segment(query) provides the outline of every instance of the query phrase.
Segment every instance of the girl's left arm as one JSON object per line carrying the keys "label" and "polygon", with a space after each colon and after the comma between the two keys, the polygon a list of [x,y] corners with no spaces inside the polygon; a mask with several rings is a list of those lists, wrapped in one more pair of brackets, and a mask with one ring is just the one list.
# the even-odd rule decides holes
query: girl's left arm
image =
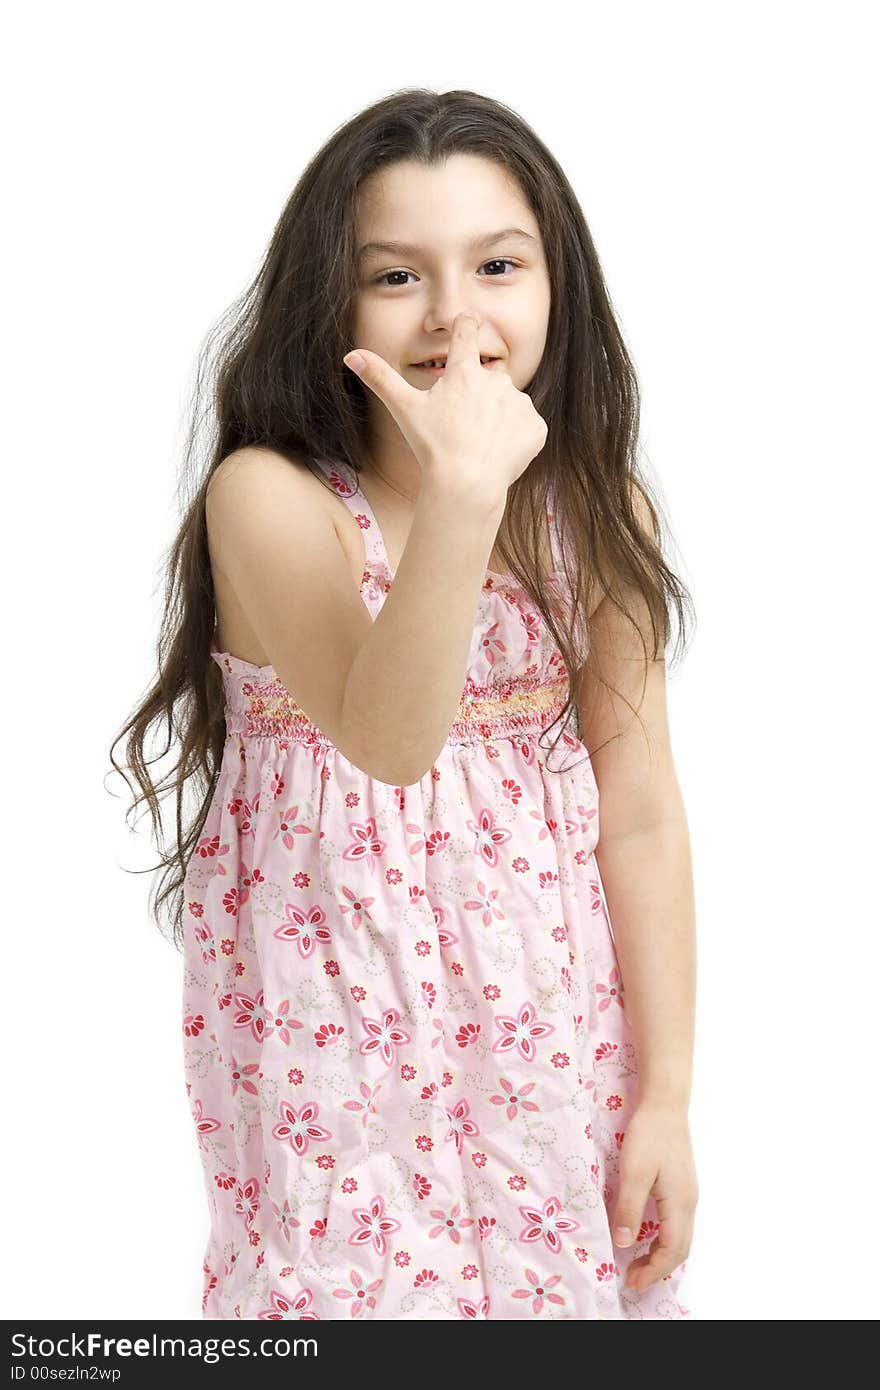
{"label": "girl's left arm", "polygon": [[[622,981],[624,1009],[631,1026],[638,1062],[638,1100],[626,1129],[613,1226],[629,1228],[633,1236],[615,1241],[622,1247],[637,1238],[645,1201],[655,1195],[661,1232],[649,1254],[631,1262],[627,1283],[639,1290],[679,1266],[690,1248],[697,1195],[697,1184],[688,1126],[693,1054],[696,981],[695,913],[690,844],[685,809],[673,762],[667,715],[665,661],[646,661],[637,633],[611,602],[605,598],[590,621],[590,648],[610,691],[583,670],[578,675],[578,703],[582,742],[598,751],[590,756],[599,791],[599,839],[596,850]],[[630,605],[650,651],[651,624],[639,597]]]}

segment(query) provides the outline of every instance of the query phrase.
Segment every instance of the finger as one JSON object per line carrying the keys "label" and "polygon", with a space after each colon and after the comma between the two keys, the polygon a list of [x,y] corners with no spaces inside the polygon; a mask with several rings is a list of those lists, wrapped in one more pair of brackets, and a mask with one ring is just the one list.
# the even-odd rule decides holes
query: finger
{"label": "finger", "polygon": [[420,400],[422,393],[412,386],[380,355],[362,347],[345,354],[343,361],[383,402],[399,422],[399,413],[405,410],[412,396]]}
{"label": "finger", "polygon": [[612,1229],[612,1237],[615,1244],[624,1248],[633,1244],[640,1228],[646,1203],[653,1183],[656,1177],[656,1172],[640,1176],[630,1175],[623,1170],[621,1177]]}
{"label": "finger", "polygon": [[682,1263],[690,1246],[690,1224],[683,1213],[677,1213],[673,1216],[660,1219],[660,1230],[647,1255],[639,1256],[630,1262],[627,1277],[627,1286],[639,1290],[644,1290],[652,1283],[670,1273]]}
{"label": "finger", "polygon": [[479,364],[478,332],[479,324],[475,317],[462,311],[454,319],[449,350],[447,357],[447,369],[469,362]]}

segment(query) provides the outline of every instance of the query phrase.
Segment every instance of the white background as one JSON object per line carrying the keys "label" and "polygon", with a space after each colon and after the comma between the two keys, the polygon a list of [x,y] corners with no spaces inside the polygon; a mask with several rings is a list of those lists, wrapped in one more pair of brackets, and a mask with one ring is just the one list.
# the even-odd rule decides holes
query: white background
{"label": "white background", "polygon": [[148,878],[124,872],[155,862],[146,816],[134,836],[123,824],[129,794],[107,760],[110,740],[153,679],[163,557],[178,522],[174,492],[195,356],[209,328],[251,278],[286,197],[313,151],[360,108],[400,87],[473,88],[515,107],[556,154],[581,200],[642,386],[643,442],[673,527],[679,571],[694,593],[699,627],[685,664],[669,681],[673,744],[691,826],[698,918],[699,1010],[691,1119],[701,1190],[684,1300],[699,1320],[866,1319],[878,1316],[873,1229],[877,1167],[877,462],[877,220],[874,213],[876,51],[869,4],[586,4],[315,7],[215,3],[20,7],[5,24],[4,489],[5,927],[2,1307],[6,1318],[199,1318],[208,1210],[182,1071],[179,957],[148,920]]}

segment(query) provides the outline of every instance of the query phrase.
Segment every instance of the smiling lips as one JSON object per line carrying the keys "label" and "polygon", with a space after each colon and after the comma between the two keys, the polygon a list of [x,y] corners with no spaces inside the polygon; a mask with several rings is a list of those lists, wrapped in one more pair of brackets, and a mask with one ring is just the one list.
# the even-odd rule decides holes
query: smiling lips
{"label": "smiling lips", "polygon": [[[413,366],[429,370],[445,370],[446,358],[440,358],[438,359],[427,359],[421,362],[412,364]],[[481,355],[481,364],[487,366],[499,359],[495,357],[488,357]]]}

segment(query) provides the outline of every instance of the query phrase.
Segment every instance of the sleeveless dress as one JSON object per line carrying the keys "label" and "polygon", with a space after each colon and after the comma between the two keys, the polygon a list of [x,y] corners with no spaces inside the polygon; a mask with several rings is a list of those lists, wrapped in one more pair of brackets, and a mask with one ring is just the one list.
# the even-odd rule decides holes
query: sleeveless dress
{"label": "sleeveless dress", "polygon": [[[403,787],[383,783],[350,763],[294,701],[271,666],[259,667],[211,645],[224,682],[226,741],[215,797],[186,873],[183,948],[183,1042],[186,1088],[204,1172],[211,1226],[203,1263],[202,1315],[207,1319],[662,1319],[690,1315],[677,1296],[685,1263],[641,1293],[624,1286],[629,1261],[647,1252],[659,1228],[651,1196],[634,1246],[617,1248],[610,1233],[622,1142],[638,1089],[637,1061],[594,851],[599,837],[598,791],[586,747],[568,729],[550,753],[568,688],[563,660],[538,609],[512,579],[486,572],[459,711],[436,763],[418,783]],[[366,562],[360,595],[374,620],[393,580],[376,518],[349,465],[315,459],[364,532]],[[554,581],[560,583],[560,539],[549,511]]]}

